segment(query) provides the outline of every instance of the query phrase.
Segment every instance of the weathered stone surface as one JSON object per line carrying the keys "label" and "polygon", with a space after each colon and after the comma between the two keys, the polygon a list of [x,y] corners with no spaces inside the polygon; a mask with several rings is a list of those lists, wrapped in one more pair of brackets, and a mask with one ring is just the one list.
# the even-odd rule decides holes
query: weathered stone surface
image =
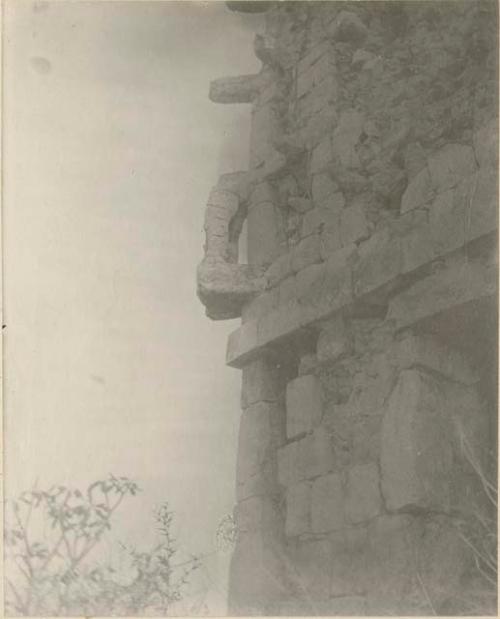
{"label": "weathered stone surface", "polygon": [[245,75],[222,78],[214,80],[210,84],[209,98],[216,103],[230,104],[239,103],[251,103],[256,97],[264,84],[265,79],[260,74]]}
{"label": "weathered stone surface", "polygon": [[336,17],[333,22],[329,25],[328,30],[329,35],[337,41],[348,42],[355,44],[361,43],[368,36],[368,28],[365,26],[356,13],[345,10],[341,10]]}
{"label": "weathered stone surface", "polygon": [[448,144],[429,157],[428,165],[432,186],[435,191],[439,193],[455,186],[465,177],[469,176],[476,171],[476,166],[474,152],[471,147],[460,144]]}
{"label": "weathered stone surface", "polygon": [[369,237],[369,229],[367,220],[361,205],[353,205],[343,210],[340,219],[340,234],[343,246],[363,240]]}
{"label": "weathered stone surface", "polygon": [[305,480],[311,479],[331,472],[335,467],[335,459],[331,440],[324,428],[320,427],[297,442],[298,448],[298,479]]}
{"label": "weathered stone surface", "polygon": [[469,187],[465,191],[467,202],[466,206],[465,227],[465,232],[466,240],[472,240],[486,234],[488,234],[498,229],[498,177],[496,169],[480,169],[477,174],[470,178],[470,185],[466,179],[463,183]]}
{"label": "weathered stone surface", "polygon": [[315,174],[320,173],[327,169],[327,168],[331,162],[333,156],[331,139],[330,137],[326,137],[314,148],[311,159],[310,168],[311,174]]}
{"label": "weathered stone surface", "polygon": [[294,210],[300,213],[305,213],[313,208],[313,205],[311,200],[307,198],[295,196],[293,196],[288,199],[288,205]]}
{"label": "weathered stone surface", "polygon": [[345,507],[346,519],[352,523],[355,524],[369,520],[376,516],[381,512],[382,504],[379,487],[380,481],[378,467],[376,463],[353,466],[347,473],[347,486]]}
{"label": "weathered stone surface", "polygon": [[313,234],[301,240],[293,249],[291,256],[291,269],[295,273],[315,263],[321,262],[320,245],[320,238],[318,234]]}
{"label": "weathered stone surface", "polygon": [[226,352],[226,363],[229,365],[233,365],[236,361],[244,362],[246,356],[253,352],[256,348],[258,344],[258,323],[254,320],[249,320],[243,324],[240,328],[236,330],[229,335]]}
{"label": "weathered stone surface", "polygon": [[359,258],[354,267],[353,272],[354,294],[359,297],[393,283],[402,272],[402,255],[399,237],[390,234],[389,228],[384,228],[371,236],[369,240],[360,245],[358,252]]}
{"label": "weathered stone surface", "polygon": [[301,356],[298,369],[298,375],[301,376],[306,374],[310,374],[314,372],[318,364],[316,356],[314,353],[307,353]]}
{"label": "weathered stone surface", "polygon": [[399,219],[400,228],[398,231],[401,239],[400,244],[402,252],[402,273],[409,273],[432,261],[435,256],[435,252],[428,212],[419,208],[402,215]]}
{"label": "weathered stone surface", "polygon": [[397,612],[404,608],[409,611],[409,604],[405,597],[413,591],[415,557],[413,547],[415,534],[415,521],[411,516],[403,515],[381,515],[368,525],[368,544],[365,577],[369,603],[370,613],[385,615]]}
{"label": "weathered stone surface", "polygon": [[277,307],[278,303],[278,294],[276,288],[262,293],[243,307],[242,314],[242,319],[244,323],[251,321],[256,321]]}
{"label": "weathered stone surface", "polygon": [[275,286],[289,275],[292,273],[291,262],[291,255],[289,252],[278,257],[265,272],[265,278],[269,286]]}
{"label": "weathered stone surface", "polygon": [[323,285],[325,269],[324,264],[314,264],[298,272],[296,276],[296,293],[298,302],[305,305],[314,304],[314,300],[321,290]]}
{"label": "weathered stone surface", "polygon": [[263,357],[249,363],[243,368],[242,377],[242,387],[241,404],[243,409],[258,402],[274,402],[278,400],[280,388],[278,382],[277,369],[275,363]]}
{"label": "weathered stone surface", "polygon": [[340,197],[334,199],[333,196],[337,196],[339,192],[338,186],[327,173],[320,173],[318,174],[314,174],[312,178],[312,196],[315,206],[320,207],[324,206],[328,207],[329,199],[334,208],[336,201],[340,204],[339,209],[343,208],[343,204]]}
{"label": "weathered stone surface", "polygon": [[462,262],[462,263],[440,271],[418,282],[394,298],[389,305],[388,319],[394,320],[398,329],[414,325],[427,318],[452,307],[456,307],[472,300],[490,296],[495,294],[496,286],[496,277],[492,270],[477,264]]}
{"label": "weathered stone surface", "polygon": [[289,486],[300,480],[299,471],[299,455],[298,440],[285,445],[277,451],[278,479],[279,483],[284,486]]}
{"label": "weathered stone surface", "polygon": [[293,537],[310,532],[311,528],[311,520],[310,516],[311,504],[311,482],[300,482],[288,487],[286,495],[286,513],[285,532],[288,537]]}
{"label": "weathered stone surface", "polygon": [[476,159],[480,167],[490,168],[492,170],[498,170],[498,122],[497,118],[491,118],[488,122],[481,127],[474,133],[473,140]]}
{"label": "weathered stone surface", "polygon": [[277,215],[274,204],[269,202],[261,202],[250,209],[248,215],[247,237],[248,257],[250,263],[261,265],[270,265],[279,254],[280,250],[280,239]]}
{"label": "weathered stone surface", "polygon": [[329,535],[332,549],[331,564],[331,595],[336,598],[346,596],[364,595],[366,587],[366,555],[368,539],[366,527],[346,527]]}
{"label": "weathered stone surface", "polygon": [[331,50],[331,43],[328,41],[323,41],[316,45],[298,62],[297,67],[297,71],[299,74],[307,70],[323,55]]}
{"label": "weathered stone surface", "polygon": [[278,310],[274,310],[262,318],[258,324],[258,345],[263,346],[283,337],[290,336],[300,328],[302,316],[301,308],[297,302],[293,301],[285,305],[279,306]]}
{"label": "weathered stone surface", "polygon": [[312,488],[311,507],[311,515],[312,531],[315,533],[325,533],[340,529],[345,525],[344,514],[344,500],[341,475],[337,473],[332,473],[327,475],[320,477],[315,480]]}
{"label": "weathered stone surface", "polygon": [[341,249],[342,245],[340,234],[340,227],[336,227],[336,228],[324,230],[321,234],[320,243],[320,250],[321,258],[325,261],[335,252]]}
{"label": "weathered stone surface", "polygon": [[332,550],[330,541],[327,539],[299,542],[296,549],[292,552],[293,570],[295,574],[295,584],[297,588],[307,599],[311,600],[313,609],[318,601],[327,599],[330,595],[332,559]]}
{"label": "weathered stone surface", "polygon": [[317,358],[320,363],[331,363],[336,361],[351,352],[353,348],[352,334],[351,334],[348,326],[341,315],[339,313],[329,321],[321,331],[317,343]]}
{"label": "weathered stone surface", "polygon": [[304,216],[302,224],[302,236],[305,237],[315,233],[317,233],[325,231],[338,230],[339,224],[339,217],[333,210],[323,207],[318,207],[310,211]]}
{"label": "weathered stone surface", "polygon": [[468,385],[476,383],[478,379],[477,373],[470,363],[460,351],[451,348],[440,342],[435,337],[428,335],[408,335],[401,340],[395,343],[389,354],[394,363],[401,369],[406,369],[422,367]]}
{"label": "weathered stone surface", "polygon": [[431,176],[427,166],[421,169],[409,183],[402,197],[401,204],[401,213],[405,213],[413,209],[422,207],[428,205],[432,200],[435,194],[435,191],[431,183]]}
{"label": "weathered stone surface", "polygon": [[237,530],[237,542],[232,556],[229,577],[229,595],[228,604],[230,612],[240,615],[259,613],[290,595],[285,576],[284,548],[282,543],[283,533],[283,522],[275,500],[265,497],[253,497],[239,503],[235,511]]}
{"label": "weathered stone surface", "polygon": [[395,388],[388,401],[382,425],[381,448],[381,486],[387,509],[391,511],[413,508],[420,508],[446,511],[450,504],[450,489],[453,482],[453,453],[450,438],[450,426],[446,414],[446,391],[439,382],[415,370],[403,370]]}
{"label": "weathered stone surface", "polygon": [[260,402],[251,406],[241,415],[238,448],[236,483],[236,493],[238,501],[254,496],[266,494],[270,495],[277,492],[277,472],[276,451],[284,441],[285,428],[284,419],[285,415],[280,406],[274,403]]}
{"label": "weathered stone surface", "polygon": [[305,375],[291,381],[287,384],[286,393],[287,438],[292,438],[309,431],[320,421],[322,413],[322,405],[321,386],[316,377],[309,375]]}
{"label": "weathered stone surface", "polygon": [[281,282],[278,288],[278,302],[280,306],[284,306],[289,304],[297,299],[297,285],[295,275],[287,278]]}
{"label": "weathered stone surface", "polygon": [[360,162],[355,148],[360,138],[363,129],[364,121],[364,117],[358,110],[345,110],[340,116],[338,125],[333,134],[332,141],[333,155],[340,164],[342,166],[346,168],[360,168]]}
{"label": "weathered stone surface", "polygon": [[241,308],[250,300],[265,289],[265,281],[262,268],[257,265],[242,265],[229,263],[222,259],[206,257],[199,265],[197,271],[197,295],[205,306],[207,316],[214,320],[228,319],[237,317],[241,315]]}
{"label": "weathered stone surface", "polygon": [[463,246],[466,241],[466,205],[464,193],[457,186],[457,190],[451,189],[441,193],[437,196],[433,202],[429,212],[429,225],[431,232],[433,244],[433,248],[435,255],[443,255],[453,251]]}

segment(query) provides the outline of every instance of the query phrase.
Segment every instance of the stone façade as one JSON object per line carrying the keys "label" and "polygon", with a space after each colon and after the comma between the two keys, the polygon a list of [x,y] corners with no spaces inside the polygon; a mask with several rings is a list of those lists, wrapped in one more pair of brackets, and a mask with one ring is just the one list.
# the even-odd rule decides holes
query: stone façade
{"label": "stone fa\u00e7ade", "polygon": [[[210,98],[218,104],[243,103],[251,105],[250,170],[221,177],[207,204],[205,257],[198,270],[198,294],[212,319],[241,317],[243,323],[228,339],[227,364],[243,371],[235,508],[238,536],[230,568],[229,613],[255,615],[468,614],[461,601],[474,595],[473,558],[458,526],[479,508],[489,510],[476,468],[496,482],[497,251],[497,5],[489,2],[265,2],[233,3],[231,10],[264,11],[265,33],[255,37],[254,51],[263,64],[259,74],[218,79],[211,83]],[[245,219],[248,232],[248,265],[238,263],[238,239]]]}

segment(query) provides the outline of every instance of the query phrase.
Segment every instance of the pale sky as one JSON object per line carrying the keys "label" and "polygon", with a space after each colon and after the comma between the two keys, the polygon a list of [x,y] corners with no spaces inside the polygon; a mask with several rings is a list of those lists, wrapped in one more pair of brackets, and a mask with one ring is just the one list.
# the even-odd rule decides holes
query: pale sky
{"label": "pale sky", "polygon": [[37,479],[40,487],[62,482],[83,485],[111,473],[132,477],[144,488],[143,497],[130,505],[130,513],[116,526],[128,536],[142,538],[154,504],[168,500],[177,517],[180,538],[192,553],[210,551],[217,522],[232,509],[239,410],[240,373],[224,365],[227,334],[237,327],[237,321],[211,323],[195,295],[195,268],[202,256],[204,204],[219,173],[247,167],[249,106],[217,106],[207,99],[210,79],[256,71],[260,66],[252,51],[253,32],[260,27],[260,17],[231,13],[221,2],[30,2],[6,0],[4,26],[4,201],[5,445],[6,495],[30,488]]}

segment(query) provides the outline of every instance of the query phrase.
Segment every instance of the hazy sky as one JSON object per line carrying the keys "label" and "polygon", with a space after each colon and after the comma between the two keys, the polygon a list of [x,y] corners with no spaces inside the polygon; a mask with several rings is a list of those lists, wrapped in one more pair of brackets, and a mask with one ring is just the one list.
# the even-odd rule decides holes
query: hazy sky
{"label": "hazy sky", "polygon": [[167,498],[177,515],[181,537],[193,552],[210,550],[217,521],[232,509],[239,406],[240,373],[224,366],[226,337],[238,322],[215,323],[208,320],[195,294],[195,269],[202,255],[204,205],[210,189],[220,172],[246,168],[249,113],[248,106],[216,106],[207,99],[210,79],[258,70],[259,64],[252,52],[252,40],[260,18],[232,13],[220,2],[33,2],[5,1],[4,104],[4,200],[6,493],[11,494],[30,487],[38,478],[40,486],[69,482],[83,485],[110,472],[135,478],[145,491],[119,526],[130,535],[142,536],[153,505]]}

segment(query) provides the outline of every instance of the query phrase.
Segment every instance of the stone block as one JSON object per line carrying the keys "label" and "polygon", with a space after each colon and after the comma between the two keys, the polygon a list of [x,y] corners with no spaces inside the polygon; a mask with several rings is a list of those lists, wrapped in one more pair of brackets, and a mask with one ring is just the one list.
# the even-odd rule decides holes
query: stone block
{"label": "stone block", "polygon": [[341,475],[337,473],[332,473],[316,479],[313,484],[311,502],[311,521],[313,533],[326,533],[340,529],[345,525],[344,512],[344,500]]}
{"label": "stone block", "polygon": [[291,253],[291,270],[295,273],[313,264],[321,262],[320,245],[320,238],[318,234],[313,234],[300,241],[293,249]]}
{"label": "stone block", "polygon": [[402,252],[399,238],[391,234],[388,228],[384,228],[372,235],[369,240],[362,244],[358,251],[359,259],[354,266],[353,275],[354,295],[359,297],[385,287],[390,287],[395,284],[398,277],[402,271]]}
{"label": "stone block", "polygon": [[288,206],[298,213],[305,213],[313,208],[312,201],[308,198],[293,196],[288,199]]}
{"label": "stone block", "polygon": [[311,48],[303,58],[301,58],[297,65],[297,71],[299,74],[305,71],[309,68],[323,55],[332,49],[331,43],[328,41],[323,41]]}
{"label": "stone block", "polygon": [[262,318],[258,324],[258,345],[263,346],[280,338],[291,336],[294,332],[300,328],[302,316],[301,308],[297,302],[292,302],[288,304],[280,306],[277,310],[274,310]]}
{"label": "stone block", "polygon": [[395,378],[395,368],[388,366],[388,370],[374,377],[362,372],[356,375],[353,381],[353,387],[348,403],[354,415],[358,415],[367,416],[380,414],[382,408],[394,385]]}
{"label": "stone block", "polygon": [[284,486],[287,487],[299,481],[299,453],[298,442],[296,441],[287,444],[280,448],[277,453],[278,479],[279,483]]}
{"label": "stone block", "polygon": [[378,515],[382,509],[382,505],[379,487],[380,481],[378,467],[376,463],[369,463],[367,464],[357,465],[349,469],[347,476],[347,486],[345,504],[345,511],[347,520],[354,524],[357,524],[371,519]]}
{"label": "stone block", "polygon": [[245,409],[258,402],[274,402],[278,400],[279,396],[279,383],[276,365],[277,364],[263,357],[249,363],[243,368],[242,375],[242,384],[241,407]]}
{"label": "stone block", "polygon": [[293,438],[303,433],[308,432],[319,423],[322,415],[322,396],[321,385],[315,376],[310,375],[306,375],[296,378],[288,383],[286,389],[286,402],[287,434],[288,439]]}
{"label": "stone block", "polygon": [[299,441],[297,442],[298,450],[298,479],[303,480],[308,480],[331,472],[335,467],[335,459],[331,440],[329,435],[324,428],[319,427]]}
{"label": "stone block", "polygon": [[243,358],[247,355],[254,351],[258,344],[258,323],[254,320],[249,320],[243,324],[236,330],[229,335],[226,352],[226,363],[231,366],[238,360]]}
{"label": "stone block", "polygon": [[325,269],[324,292],[322,298],[322,304],[319,309],[321,310],[323,315],[327,315],[328,311],[332,312],[352,302],[352,264],[357,254],[355,245],[351,245],[343,248],[337,252],[333,253],[325,263]]}
{"label": "stone block", "polygon": [[453,452],[449,422],[446,413],[446,390],[442,382],[415,370],[404,370],[400,375],[399,379],[388,401],[382,424],[381,443],[381,486],[387,509],[393,511],[411,508],[433,509],[437,511],[448,511],[450,504],[450,491],[453,481]]}
{"label": "stone block", "polygon": [[347,527],[329,535],[332,545],[331,568],[331,596],[337,597],[361,595],[365,594],[365,582],[367,538],[367,529],[363,527]]}
{"label": "stone block", "polygon": [[401,199],[401,207],[400,211],[402,214],[417,208],[423,207],[431,202],[434,197],[435,192],[431,183],[431,176],[427,166],[421,169],[410,181]]}
{"label": "stone block", "polygon": [[271,540],[272,538],[279,539],[282,535],[283,520],[274,498],[270,497],[257,496],[238,502],[235,508],[235,519],[237,530],[237,535],[239,539],[257,534],[263,534],[267,539]]}
{"label": "stone block", "polygon": [[286,511],[285,532],[287,537],[293,537],[308,533],[311,531],[311,519],[310,515],[311,505],[311,482],[300,482],[288,487],[286,494]]}
{"label": "stone block", "polygon": [[305,214],[302,223],[302,237],[305,237],[315,233],[320,233],[324,231],[338,230],[339,224],[339,218],[335,211],[324,207],[317,207]]}
{"label": "stone block", "polygon": [[343,168],[360,168],[360,162],[355,148],[358,143],[363,130],[364,120],[364,115],[356,109],[346,110],[340,115],[338,125],[335,130],[332,139],[333,156],[340,164]]}
{"label": "stone block", "polygon": [[313,67],[309,67],[301,72],[297,75],[297,97],[299,98],[305,95],[310,92],[313,87],[314,81],[314,71]]}
{"label": "stone block", "polygon": [[330,197],[331,196],[339,191],[337,183],[333,180],[329,174],[325,173],[321,173],[317,174],[314,174],[312,178],[312,187],[311,191],[314,204],[318,207],[327,206],[327,202]]}
{"label": "stone block", "polygon": [[394,344],[389,354],[394,362],[400,369],[425,368],[459,382],[469,385],[476,383],[478,379],[478,374],[463,354],[458,350],[449,347],[430,335],[408,335]]}
{"label": "stone block", "polygon": [[317,358],[320,363],[332,363],[351,353],[353,348],[352,335],[348,326],[344,320],[341,314],[337,314],[324,326],[319,335],[317,343]]}
{"label": "stone block", "polygon": [[363,23],[356,13],[345,10],[341,10],[333,21],[328,26],[327,32],[335,41],[351,43],[358,46],[368,35],[368,29]]}
{"label": "stone block", "polygon": [[321,292],[322,290],[324,278],[325,268],[324,264],[314,264],[298,272],[296,276],[296,290],[297,300],[302,304],[314,303],[314,301]]}
{"label": "stone block", "polygon": [[312,374],[316,369],[318,364],[316,356],[314,353],[307,353],[302,355],[299,362],[298,375],[301,376],[308,374]]}
{"label": "stone block", "polygon": [[[424,210],[413,210],[400,217],[402,231],[400,232],[402,256],[402,273],[406,274],[411,272],[430,262],[434,259],[434,247],[431,228],[428,215]],[[408,225],[405,225],[407,220]]]}
{"label": "stone block", "polygon": [[460,306],[471,301],[489,297],[496,294],[496,276],[492,270],[485,268],[478,264],[461,262],[461,263],[439,271],[419,281],[409,288],[396,296],[390,301],[387,318],[394,321],[397,330],[418,324],[422,321],[448,309]]}
{"label": "stone block", "polygon": [[309,119],[303,131],[304,139],[307,148],[309,149],[313,148],[327,135],[331,134],[337,123],[338,119],[336,110],[334,105],[330,104],[324,106],[323,109]]}
{"label": "stone block", "polygon": [[458,144],[447,144],[429,157],[428,166],[431,180],[431,184],[434,190],[439,193],[458,185],[463,178],[471,175],[475,172],[477,168],[473,149],[469,146]]}
{"label": "stone block", "polygon": [[266,265],[270,265],[278,255],[280,250],[280,242],[278,221],[275,206],[269,202],[261,202],[250,209],[248,213],[247,237],[248,257],[249,262],[253,264]]}
{"label": "stone block", "polygon": [[354,418],[352,424],[352,442],[351,461],[356,464],[364,464],[379,461],[380,453],[382,415],[371,415]]}
{"label": "stone block", "polygon": [[245,305],[242,311],[242,319],[244,323],[252,320],[256,321],[277,307],[278,303],[278,296],[276,290],[270,290],[259,295]]}
{"label": "stone block", "polygon": [[280,284],[278,288],[278,303],[280,306],[284,306],[292,302],[297,300],[297,293],[296,278],[294,275],[283,280]]}
{"label": "stone block", "polygon": [[359,205],[353,205],[343,210],[343,211],[340,217],[340,233],[342,244],[345,246],[368,238],[370,233],[367,220],[363,208]]}
{"label": "stone block", "polygon": [[237,541],[232,555],[229,573],[229,613],[237,615],[249,615],[258,614],[268,607],[287,596],[288,593],[284,579],[283,544],[283,523],[275,501],[260,496],[242,501],[235,510],[238,534]]}
{"label": "stone block", "polygon": [[486,234],[488,234],[498,229],[498,170],[480,169],[478,173],[471,178],[471,184],[468,196],[469,201],[466,208],[466,240],[472,240]]}
{"label": "stone block", "polygon": [[249,407],[242,415],[240,421],[237,462],[236,485],[237,500],[240,501],[251,496],[269,495],[277,492],[277,472],[276,449],[284,443],[284,412],[280,406],[274,403],[260,402]]}
{"label": "stone block", "polygon": [[301,594],[305,598],[311,600],[313,605],[320,600],[324,600],[328,598],[330,594],[332,555],[331,542],[327,539],[308,541],[299,542],[291,557],[293,563],[291,571],[295,587]]}
{"label": "stone block", "polygon": [[498,122],[497,118],[493,118],[473,133],[473,141],[476,159],[480,167],[489,167],[491,171],[498,170]]}
{"label": "stone block", "polygon": [[405,597],[411,592],[415,580],[414,563],[415,558],[413,544],[415,521],[413,517],[405,515],[383,515],[376,518],[369,524],[366,562],[365,581],[370,614],[385,615],[400,613],[408,614],[409,602]]}
{"label": "stone block", "polygon": [[342,245],[340,234],[340,227],[336,227],[336,228],[325,230],[321,233],[320,244],[320,253],[323,260],[325,261],[335,252],[341,249]]}
{"label": "stone block", "polygon": [[310,164],[310,174],[317,174],[326,170],[331,162],[333,157],[332,150],[332,143],[330,137],[326,137],[313,149]]}
{"label": "stone block", "polygon": [[268,268],[265,273],[265,277],[270,287],[274,287],[281,281],[292,274],[291,263],[291,253],[285,253],[278,257]]}
{"label": "stone block", "polygon": [[433,202],[429,212],[429,224],[433,245],[433,249],[436,256],[440,256],[453,251],[461,247],[465,244],[466,236],[466,204],[462,193],[454,189],[450,189],[437,195]]}
{"label": "stone block", "polygon": [[275,189],[269,182],[265,181],[256,184],[253,188],[250,195],[249,206],[250,211],[255,205],[263,203],[270,203],[275,204],[277,201],[277,194]]}

